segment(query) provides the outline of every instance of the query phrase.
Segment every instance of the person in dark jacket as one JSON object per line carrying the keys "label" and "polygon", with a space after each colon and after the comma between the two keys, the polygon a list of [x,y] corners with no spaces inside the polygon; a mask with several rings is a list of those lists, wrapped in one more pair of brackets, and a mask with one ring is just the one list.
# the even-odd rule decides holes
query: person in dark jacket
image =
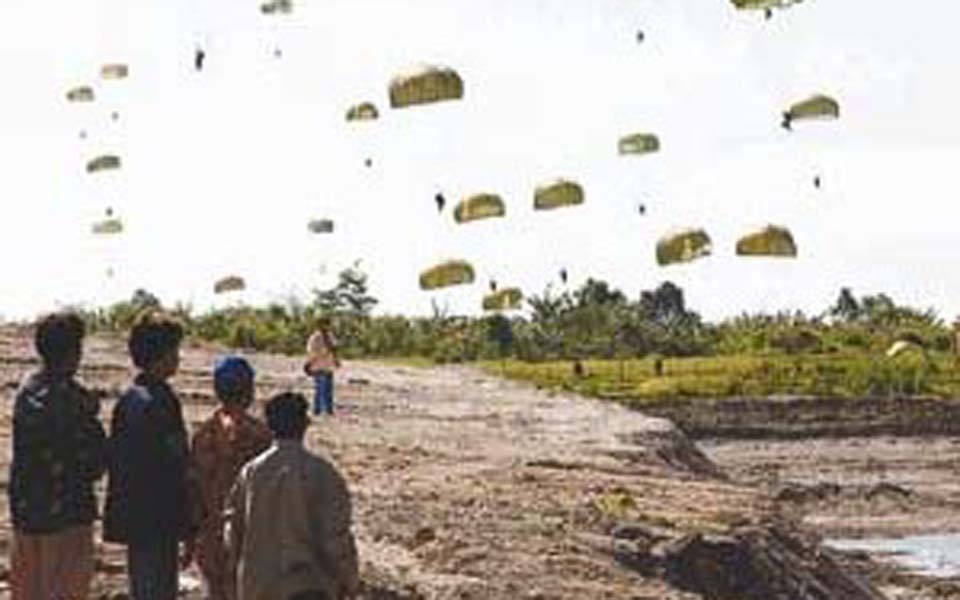
{"label": "person in dark jacket", "polygon": [[[167,381],[178,371],[183,329],[179,323],[158,313],[148,312],[140,316],[130,333],[128,343],[130,355],[138,372],[131,387],[122,395],[114,408],[111,425],[108,493],[104,519],[104,540],[126,545],[131,597],[135,600],[172,600],[177,596],[178,566],[186,567],[192,561],[193,543],[199,521],[194,504],[196,500],[189,471],[188,435],[184,422],[180,400]],[[178,565],[178,552],[181,542],[184,550],[183,557]]]}
{"label": "person in dark jacket", "polygon": [[10,566],[11,597],[15,600],[48,600],[52,598],[87,598],[94,569],[92,524],[97,514],[93,483],[103,475],[105,456],[105,435],[99,419],[99,401],[74,378],[80,363],[85,326],[76,314],[62,313],[44,317],[35,328],[35,345],[42,362],[40,370],[27,376],[17,392],[13,420],[13,453],[8,490],[13,532]]}

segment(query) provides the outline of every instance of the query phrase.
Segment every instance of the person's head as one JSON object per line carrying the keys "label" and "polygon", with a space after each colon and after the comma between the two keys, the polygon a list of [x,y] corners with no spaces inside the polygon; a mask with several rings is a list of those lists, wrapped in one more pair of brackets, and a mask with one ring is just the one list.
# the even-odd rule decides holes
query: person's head
{"label": "person's head", "polygon": [[217,398],[226,406],[236,406],[247,408],[252,404],[254,397],[254,385],[255,373],[253,368],[245,358],[238,356],[230,355],[218,359],[214,368],[214,387]]}
{"label": "person's head", "polygon": [[329,316],[322,316],[317,318],[316,325],[317,330],[328,332],[331,328],[332,324],[331,320]]}
{"label": "person's head", "polygon": [[157,311],[145,311],[137,319],[129,334],[128,349],[134,365],[143,372],[159,379],[166,379],[176,374],[179,364],[179,350],[184,334],[183,329],[179,322]]}
{"label": "person's head", "polygon": [[271,398],[266,404],[265,412],[268,425],[277,440],[302,440],[309,423],[308,410],[308,403],[302,394],[293,392],[285,392]]}
{"label": "person's head", "polygon": [[40,356],[45,369],[71,376],[78,370],[82,352],[82,344],[85,333],[85,325],[82,319],[73,312],[51,314],[44,317],[37,323],[34,340],[36,351]]}

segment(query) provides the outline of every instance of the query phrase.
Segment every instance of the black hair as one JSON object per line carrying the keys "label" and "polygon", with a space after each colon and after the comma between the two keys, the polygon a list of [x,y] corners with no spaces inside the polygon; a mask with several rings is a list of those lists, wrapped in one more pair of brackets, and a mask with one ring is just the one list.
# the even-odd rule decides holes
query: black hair
{"label": "black hair", "polygon": [[72,356],[79,355],[86,330],[85,323],[77,314],[70,312],[48,314],[37,323],[34,339],[35,349],[46,366],[59,366]]}
{"label": "black hair", "polygon": [[284,392],[273,397],[266,403],[265,412],[268,425],[276,439],[302,439],[309,422],[307,401],[302,394],[294,392]]}
{"label": "black hair", "polygon": [[183,340],[184,332],[182,325],[176,320],[157,311],[146,311],[139,315],[129,334],[128,343],[129,352],[135,366],[141,369],[147,369],[168,354],[177,350]]}

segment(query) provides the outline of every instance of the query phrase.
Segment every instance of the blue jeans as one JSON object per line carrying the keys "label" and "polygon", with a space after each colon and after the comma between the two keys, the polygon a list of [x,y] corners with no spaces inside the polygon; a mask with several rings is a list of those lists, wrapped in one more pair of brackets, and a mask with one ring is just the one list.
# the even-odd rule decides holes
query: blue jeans
{"label": "blue jeans", "polygon": [[127,545],[128,572],[130,587],[131,600],[176,600],[178,592],[178,542],[174,539],[160,539],[149,542]]}
{"label": "blue jeans", "polygon": [[318,415],[324,412],[329,415],[333,415],[333,373],[324,371],[313,375],[315,390],[313,413]]}

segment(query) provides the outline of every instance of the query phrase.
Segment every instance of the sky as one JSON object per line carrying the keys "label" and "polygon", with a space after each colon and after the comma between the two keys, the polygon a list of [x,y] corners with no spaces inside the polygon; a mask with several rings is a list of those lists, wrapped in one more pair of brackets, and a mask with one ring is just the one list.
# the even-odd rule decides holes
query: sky
{"label": "sky", "polygon": [[[945,320],[960,314],[960,255],[954,228],[960,214],[960,121],[957,117],[960,5],[944,0],[923,3],[809,0],[764,20],[761,13],[736,11],[728,0],[524,0],[295,0],[294,15],[263,17],[255,0],[6,0],[0,27],[0,70],[6,82],[0,121],[0,194],[8,216],[0,222],[0,316],[18,319],[66,305],[97,305],[123,299],[142,286],[168,303],[187,302],[198,308],[282,300],[335,284],[336,272],[359,260],[384,313],[429,314],[433,301],[453,313],[476,314],[489,279],[533,293],[564,289],[556,273],[565,266],[573,288],[592,276],[606,279],[632,297],[669,279],[685,289],[689,305],[711,320],[756,311],[825,310],[845,285],[860,294],[886,292],[902,303],[935,308]],[[389,79],[421,63],[454,67],[466,82],[464,100],[391,111],[388,100]],[[800,250],[796,260],[737,258],[732,250],[738,237],[769,222],[791,228]],[[658,267],[654,251],[658,237],[685,227],[704,227],[713,238],[713,255],[690,264]],[[477,268],[477,283],[425,294],[416,286],[419,271],[451,257],[467,259]],[[814,93],[829,93],[842,103],[839,121],[797,124],[792,134],[778,127],[784,108]],[[536,213],[532,206],[535,187],[562,176],[582,183],[587,202],[575,208]],[[480,192],[498,193],[507,204],[507,218],[456,226],[449,210],[460,198]],[[634,132],[658,133],[662,152],[640,157],[617,156],[617,137]],[[109,205],[124,220],[126,232],[114,238],[92,236],[90,229]],[[361,124],[345,122],[346,108],[362,100],[378,104],[381,120]],[[87,175],[85,161],[107,151],[123,156],[122,170]],[[245,277],[249,289],[234,295],[213,295],[214,280],[233,273]],[[65,102],[68,88],[92,84],[98,100],[89,106]],[[130,78],[103,82],[99,65],[126,61]],[[333,218],[334,235],[310,235],[305,225],[311,218]],[[448,198],[447,212],[439,216],[432,197],[440,191]],[[197,46],[208,54],[203,72],[192,69]]]}

